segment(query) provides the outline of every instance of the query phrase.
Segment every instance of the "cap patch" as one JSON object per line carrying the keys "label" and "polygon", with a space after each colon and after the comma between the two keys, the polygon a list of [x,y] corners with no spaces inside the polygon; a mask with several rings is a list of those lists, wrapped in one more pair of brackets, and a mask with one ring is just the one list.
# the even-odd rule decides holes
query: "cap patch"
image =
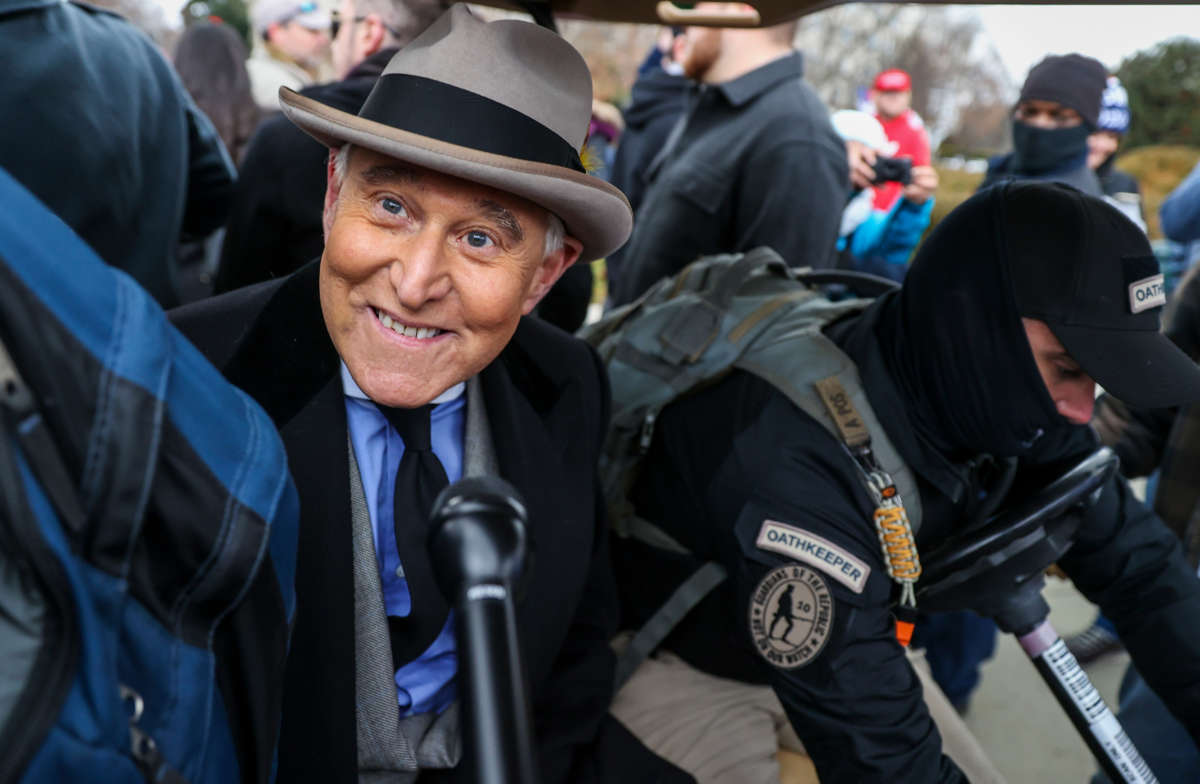
{"label": "cap patch", "polygon": [[798,528],[767,519],[762,522],[755,544],[761,549],[778,553],[814,566],[856,593],[862,593],[871,569],[865,562],[838,546],[821,537]]}
{"label": "cap patch", "polygon": [[812,661],[824,647],[831,633],[834,613],[833,601],[829,588],[819,573],[799,565],[788,565],[771,570],[757,585],[750,597],[749,618],[751,638],[756,649],[767,662],[781,669],[796,669]]}
{"label": "cap patch", "polygon": [[1164,275],[1160,273],[1134,282],[1129,285],[1129,297],[1131,313],[1136,314],[1148,309],[1166,305],[1166,299],[1164,280]]}
{"label": "cap patch", "polygon": [[1160,265],[1153,255],[1122,256],[1123,279],[1127,288],[1131,314],[1135,314],[1165,304],[1165,292]]}

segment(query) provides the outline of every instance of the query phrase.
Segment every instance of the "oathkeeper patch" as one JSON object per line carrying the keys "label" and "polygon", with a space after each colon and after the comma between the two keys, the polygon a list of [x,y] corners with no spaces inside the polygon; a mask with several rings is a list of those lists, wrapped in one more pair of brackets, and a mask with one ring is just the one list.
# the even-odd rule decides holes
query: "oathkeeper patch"
{"label": "oathkeeper patch", "polygon": [[782,669],[794,669],[805,665],[814,659],[823,648],[831,633],[834,608],[830,590],[818,572],[801,565],[788,565],[771,570],[759,583],[750,597],[749,620],[751,638],[756,649],[772,665]]}
{"label": "oathkeeper patch", "polygon": [[862,592],[872,569],[867,564],[844,549],[819,536],[795,527],[768,519],[763,521],[756,540],[756,546],[761,549],[778,553],[818,568],[857,594]]}

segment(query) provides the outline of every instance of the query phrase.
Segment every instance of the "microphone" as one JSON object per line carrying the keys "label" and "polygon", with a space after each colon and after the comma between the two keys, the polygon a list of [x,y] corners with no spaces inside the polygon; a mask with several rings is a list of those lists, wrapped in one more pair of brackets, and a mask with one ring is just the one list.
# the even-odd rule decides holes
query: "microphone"
{"label": "microphone", "polygon": [[434,577],[447,602],[455,608],[459,675],[464,694],[462,702],[467,744],[466,764],[474,770],[474,780],[483,784],[536,784],[538,777],[533,750],[529,699],[516,629],[513,593],[519,588],[527,566],[529,546],[526,509],[516,489],[498,477],[474,477],[461,480],[444,488],[433,503],[428,548]]}

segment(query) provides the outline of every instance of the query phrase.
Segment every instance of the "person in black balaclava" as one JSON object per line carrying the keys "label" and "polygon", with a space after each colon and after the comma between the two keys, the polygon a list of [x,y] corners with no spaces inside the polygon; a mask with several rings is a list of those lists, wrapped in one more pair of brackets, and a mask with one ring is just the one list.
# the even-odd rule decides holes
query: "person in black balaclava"
{"label": "person in black balaclava", "polygon": [[[756,740],[791,749],[777,728],[790,726],[806,748],[822,782],[995,782],[999,777],[952,710],[935,714],[940,693],[907,658],[893,613],[902,586],[890,579],[874,521],[876,506],[854,457],[835,435],[765,379],[737,369],[718,381],[664,408],[630,496],[636,515],[682,545],[668,550],[637,537],[612,540],[625,628],[638,628],[703,562],[719,562],[729,577],[689,612],[616,697],[612,712],[656,751],[705,781],[779,781],[774,755],[757,769],[745,758]],[[1154,258],[1143,233],[1106,203],[1055,183],[1008,183],[977,193],[943,220],[919,249],[903,286],[823,329],[857,371],[869,406],[915,482],[904,505],[922,510],[915,549],[928,554],[952,535],[1046,483],[1098,447],[1090,420],[1096,381],[1118,398],[1158,408],[1200,398],[1200,368],[1157,331],[1164,298]],[[1176,539],[1115,475],[1086,514],[1072,549],[1058,562],[1082,593],[1112,617],[1135,662],[1194,738],[1200,737],[1200,586]],[[790,584],[793,628],[782,640],[763,633]]]}
{"label": "person in black balaclava", "polygon": [[[1027,180],[1062,182],[1093,196],[1103,196],[1103,188],[1089,160],[1089,139],[1097,130],[1108,73],[1102,63],[1080,54],[1048,55],[1031,69],[1021,90],[1012,120],[1013,152],[991,159],[980,190],[999,183]],[[966,712],[970,697],[979,682],[981,664],[994,654],[996,630],[993,622],[971,612],[947,613],[923,619],[914,639],[925,648],[933,677],[959,711]]]}
{"label": "person in black balaclava", "polygon": [[1097,176],[1087,167],[1088,137],[1096,130],[1101,109],[1101,98],[1106,86],[1107,70],[1098,60],[1078,54],[1048,55],[1030,70],[1019,96],[1012,122],[1013,152],[991,159],[981,189],[1006,180],[1028,179],[1060,182],[1071,185],[1090,195],[1101,196],[1102,192]]}

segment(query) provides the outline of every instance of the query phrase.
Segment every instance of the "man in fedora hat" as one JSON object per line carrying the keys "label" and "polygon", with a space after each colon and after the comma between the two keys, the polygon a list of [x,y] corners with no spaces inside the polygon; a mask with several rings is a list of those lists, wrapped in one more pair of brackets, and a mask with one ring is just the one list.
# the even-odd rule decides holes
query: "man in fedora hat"
{"label": "man in fedora hat", "polygon": [[523,319],[570,264],[604,256],[626,241],[632,220],[627,201],[617,189],[584,173],[579,157],[591,114],[591,77],[581,55],[554,33],[522,21],[481,22],[459,4],[393,57],[357,116],[281,89],[283,112],[329,149],[322,258],[284,279],[239,290],[177,312],[177,323],[227,376],[265,406],[282,434],[301,496],[300,546],[296,568],[297,614],[285,673],[278,770],[283,781],[462,781],[454,620],[433,581],[424,543],[431,500],[440,487],[463,476],[497,474],[522,492],[537,553],[515,613],[530,686],[535,738],[543,782],[658,781],[683,776],[644,749],[607,714],[611,696],[616,605],[594,470],[607,419],[607,390],[598,360],[584,344],[534,319]]}

